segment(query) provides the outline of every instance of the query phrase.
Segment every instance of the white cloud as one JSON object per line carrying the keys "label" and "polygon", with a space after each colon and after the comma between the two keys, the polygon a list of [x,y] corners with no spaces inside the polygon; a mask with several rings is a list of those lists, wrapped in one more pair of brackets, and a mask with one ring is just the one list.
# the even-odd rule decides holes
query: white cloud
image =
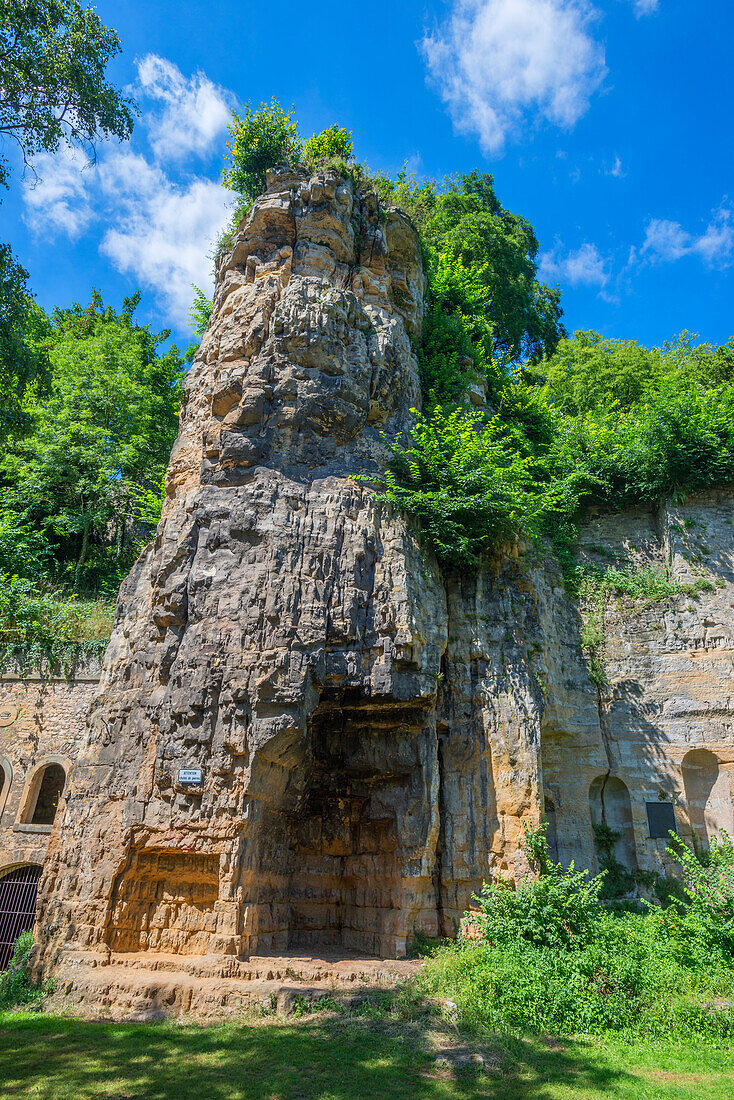
{"label": "white cloud", "polygon": [[94,212],[86,196],[87,173],[91,168],[90,162],[79,152],[62,145],[58,155],[39,154],[34,161],[35,178],[26,183],[24,195],[26,207],[25,222],[37,233],[43,232],[49,227],[62,231],[71,238],[83,232],[94,218]]}
{"label": "white cloud", "polygon": [[645,15],[651,14],[657,10],[659,6],[659,0],[633,0],[635,8],[636,14],[638,18]]}
{"label": "white cloud", "polygon": [[517,133],[528,119],[540,119],[569,130],[587,110],[591,95],[599,88],[606,74],[603,48],[591,35],[590,26],[597,13],[587,0],[453,0],[450,17],[434,34],[427,34],[420,45],[430,74],[460,131],[477,133],[486,153],[501,153],[507,138]]}
{"label": "white cloud", "polygon": [[611,169],[607,170],[605,174],[617,178],[624,178],[626,175],[620,158],[618,154],[615,158],[614,164]]}
{"label": "white cloud", "polygon": [[570,251],[564,256],[560,256],[558,247],[540,257],[538,278],[542,281],[550,283],[564,283],[574,286],[597,286],[602,288],[608,283],[607,261],[601,254],[596,245],[586,242],[578,249]]}
{"label": "white cloud", "polygon": [[148,149],[136,152],[128,145],[100,146],[97,165],[90,164],[79,154],[63,149],[56,156],[40,155],[34,163],[40,180],[24,189],[27,223],[39,234],[61,233],[73,239],[96,224],[102,231],[99,249],[117,269],[156,294],[167,321],[179,330],[188,328],[187,316],[193,295],[192,282],[206,290],[212,287],[210,248],[230,216],[232,197],[217,180],[178,170],[174,162],[185,156],[204,156],[230,118],[226,95],[199,72],[188,80],[166,59],[150,56],[139,62],[139,79],[146,96],[163,105],[162,111],[142,118],[142,130],[148,132]]}
{"label": "white cloud", "polygon": [[690,236],[679,223],[667,220],[653,219],[647,225],[645,240],[640,251],[653,261],[662,262],[674,262],[690,252]]}
{"label": "white cloud", "polygon": [[632,248],[630,255],[630,263],[648,261],[652,263],[669,263],[691,255],[700,257],[708,266],[722,268],[729,266],[734,262],[734,227],[731,208],[723,206],[713,213],[711,221],[702,233],[695,235],[684,229],[680,223],[668,220],[652,219],[648,222],[643,243],[639,250]]}
{"label": "white cloud", "polygon": [[200,71],[186,79],[176,65],[160,56],[149,54],[138,62],[138,92],[162,105],[159,110],[145,119],[151,146],[157,159],[175,160],[194,154],[202,155],[209,151],[217,137],[224,131],[231,117],[231,97],[225,90],[217,86]]}
{"label": "white cloud", "polygon": [[[193,295],[192,284],[209,289],[212,283],[210,250],[212,243],[227,222],[233,198],[218,182],[200,178],[175,186],[161,173],[157,180],[154,173],[148,177],[146,190],[129,191],[117,224],[107,229],[100,245],[101,250],[121,272],[132,275],[145,286],[156,291],[170,320],[179,328],[185,328]],[[122,155],[111,177],[126,178],[135,168],[135,157]]]}

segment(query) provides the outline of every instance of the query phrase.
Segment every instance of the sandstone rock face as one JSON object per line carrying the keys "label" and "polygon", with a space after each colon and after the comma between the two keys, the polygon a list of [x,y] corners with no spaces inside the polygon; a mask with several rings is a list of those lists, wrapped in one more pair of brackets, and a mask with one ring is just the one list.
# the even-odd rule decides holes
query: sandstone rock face
{"label": "sandstone rock face", "polygon": [[[363,202],[335,172],[311,178],[280,171],[254,206],[219,270],[213,317],[187,382],[187,399],[168,475],[168,498],[157,538],[124,585],[98,697],[91,711],[88,739],[68,789],[66,816],[51,845],[39,918],[46,957],[74,950],[105,956],[125,952],[244,955],[318,941],[395,955],[416,926],[436,932],[435,882],[439,784],[435,707],[439,662],[447,634],[447,608],[441,576],[399,518],[384,514],[353,476],[383,468],[386,448],[380,433],[398,435],[421,398],[412,341],[421,329],[424,278],[416,233],[404,215]],[[181,769],[201,769],[202,783],[191,786],[178,781]]]}
{"label": "sandstone rock face", "polygon": [[[557,853],[565,864],[574,858],[579,866],[596,866],[590,822],[605,819],[621,836],[615,855],[627,868],[662,872],[669,869],[667,822],[685,839],[694,835],[702,847],[723,828],[734,834],[734,492],[724,489],[689,496],[682,504],[665,503],[620,514],[591,517],[580,536],[581,559],[603,568],[614,562],[660,571],[667,569],[684,590],[656,603],[619,598],[604,605],[602,627],[605,682],[596,692],[596,715],[591,704],[594,688],[578,655],[578,610],[571,607],[564,634],[546,651],[552,659],[545,669],[546,707],[542,722],[541,759],[546,805],[556,831]],[[553,593],[538,587],[540,601],[549,607]]]}
{"label": "sandstone rock face", "polygon": [[[730,767],[734,761],[732,494],[709,494],[682,506],[593,519],[582,540],[592,561],[617,553],[640,564],[671,563],[675,575],[689,581],[693,558],[685,521],[707,525],[709,590],[638,610],[619,602],[605,610],[605,687],[592,682],[580,647],[580,611],[568,601],[557,566],[539,553],[501,557],[472,576],[445,578],[404,520],[377,505],[366,484],[353,479],[385,468],[385,442],[407,428],[421,396],[414,342],[420,334],[425,286],[417,235],[405,216],[361,198],[331,170],[312,177],[278,170],[242,225],[233,248],[220,262],[213,315],[187,382],[187,398],[168,474],[167,499],[157,536],[121,589],[116,625],[62,818],[55,826],[42,882],[38,924],[41,966],[63,977],[91,965],[195,968],[203,955],[231,976],[247,956],[323,946],[396,956],[414,932],[450,934],[484,879],[524,873],[520,825],[548,813],[558,857],[593,866],[592,821],[603,818],[623,832],[618,855],[631,866],[662,867],[665,841],[649,836],[647,802],[670,803],[680,829],[719,827],[731,813]],[[183,769],[201,771],[201,782],[182,782]]]}

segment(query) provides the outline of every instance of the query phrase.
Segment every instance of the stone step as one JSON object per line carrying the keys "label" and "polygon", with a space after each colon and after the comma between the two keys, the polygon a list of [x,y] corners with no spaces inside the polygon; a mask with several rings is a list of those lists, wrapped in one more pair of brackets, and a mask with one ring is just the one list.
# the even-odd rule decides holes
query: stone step
{"label": "stone step", "polygon": [[205,1020],[219,1019],[237,1014],[289,1014],[299,1004],[312,1004],[325,999],[353,1007],[392,988],[421,968],[421,960],[339,959],[326,960],[301,957],[258,958],[238,963],[244,969],[237,975],[205,974],[182,970],[180,957],[176,968],[166,969],[161,959],[155,959],[155,967],[143,965],[145,958],[138,955],[120,964],[117,958],[105,965],[72,964],[65,968],[47,1005],[50,1010],[100,1018],[151,1021],[188,1015]]}

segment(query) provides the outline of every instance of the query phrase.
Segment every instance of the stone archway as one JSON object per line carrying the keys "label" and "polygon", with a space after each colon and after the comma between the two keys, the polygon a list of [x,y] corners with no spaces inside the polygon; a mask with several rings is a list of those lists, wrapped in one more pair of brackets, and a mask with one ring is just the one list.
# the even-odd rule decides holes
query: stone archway
{"label": "stone archway", "polygon": [[638,865],[630,798],[628,787],[619,777],[604,775],[592,780],[589,791],[589,801],[592,825],[605,824],[611,829],[620,834],[613,851],[614,858],[624,867],[631,871],[637,870]]}
{"label": "stone archway", "polygon": [[712,836],[724,829],[731,835],[734,831],[734,808],[732,804],[732,791],[729,771],[722,766],[717,756],[709,750],[695,749],[686,754],[682,762],[682,772],[685,795],[691,829],[695,840],[707,846]]}

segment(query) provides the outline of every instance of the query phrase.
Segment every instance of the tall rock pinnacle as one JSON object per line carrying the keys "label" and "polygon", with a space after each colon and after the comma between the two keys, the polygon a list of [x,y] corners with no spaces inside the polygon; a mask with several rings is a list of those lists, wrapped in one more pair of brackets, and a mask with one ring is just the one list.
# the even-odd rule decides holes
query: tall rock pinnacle
{"label": "tall rock pinnacle", "polygon": [[377,507],[369,490],[351,477],[385,468],[384,440],[407,427],[421,396],[413,342],[420,337],[425,283],[417,234],[406,216],[356,195],[352,185],[330,170],[314,175],[274,171],[219,266],[212,318],[186,383],[186,399],[167,477],[167,498],[156,538],[123,585],[99,695],[91,710],[87,745],[69,783],[65,816],[53,839],[42,885],[39,923],[45,960],[142,952],[243,955],[317,941],[391,955],[402,952],[414,928],[438,932],[436,884],[439,779],[435,708],[440,656],[446,642],[446,602],[442,579],[401,519]]}

